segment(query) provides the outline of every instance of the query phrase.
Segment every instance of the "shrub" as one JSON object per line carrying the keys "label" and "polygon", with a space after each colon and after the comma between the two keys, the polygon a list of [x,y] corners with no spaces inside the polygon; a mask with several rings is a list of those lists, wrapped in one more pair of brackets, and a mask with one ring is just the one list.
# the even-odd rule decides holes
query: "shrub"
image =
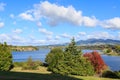
{"label": "shrub", "polygon": [[33,61],[31,57],[29,57],[27,61],[24,63],[23,62],[22,69],[25,70],[35,70],[40,69],[38,67],[43,64],[39,61]]}
{"label": "shrub", "polygon": [[11,69],[9,68],[11,68],[13,64],[12,63],[12,56],[10,47],[8,46],[6,42],[4,44],[0,44],[0,71],[7,71]]}
{"label": "shrub", "polygon": [[111,78],[120,78],[120,76],[118,76],[118,72],[106,71],[105,70],[102,74],[102,77]]}
{"label": "shrub", "polygon": [[54,72],[58,72],[57,71],[56,69],[60,62],[63,61],[63,56],[64,58],[63,52],[61,48],[54,48],[50,51],[51,52],[47,54],[49,55],[47,55],[45,60],[47,63],[48,65],[49,63],[48,69]]}
{"label": "shrub", "polygon": [[93,66],[94,67],[94,71],[98,74],[103,73],[101,72],[107,69],[107,66],[103,60],[98,52],[94,51],[90,53],[85,53],[83,56],[87,58],[87,60],[89,60]]}

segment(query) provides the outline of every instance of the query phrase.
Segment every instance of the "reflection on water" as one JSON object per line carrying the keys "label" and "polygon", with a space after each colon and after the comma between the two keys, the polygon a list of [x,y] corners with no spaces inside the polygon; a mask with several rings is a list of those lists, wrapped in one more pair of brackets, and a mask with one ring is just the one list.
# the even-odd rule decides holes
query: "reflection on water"
{"label": "reflection on water", "polygon": [[[46,55],[49,53],[50,49],[41,49],[37,51],[30,51],[16,52],[12,52],[13,57],[13,61],[16,62],[20,62],[25,61],[30,57],[32,57],[33,60],[39,60],[43,62],[44,62]],[[120,70],[120,56],[112,56],[102,55],[102,57],[107,65],[108,65],[110,69],[115,71]],[[92,50],[82,50],[83,53],[90,52],[94,51]],[[97,50],[95,51],[97,51],[101,53],[103,53],[101,51]]]}

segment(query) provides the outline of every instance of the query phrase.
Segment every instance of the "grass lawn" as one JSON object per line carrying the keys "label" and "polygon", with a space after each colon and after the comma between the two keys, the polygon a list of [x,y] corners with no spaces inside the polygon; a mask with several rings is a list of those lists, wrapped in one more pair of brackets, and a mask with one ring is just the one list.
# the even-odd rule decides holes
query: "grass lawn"
{"label": "grass lawn", "polygon": [[65,76],[58,74],[54,74],[50,72],[48,72],[46,67],[44,67],[40,66],[39,69],[40,70],[21,70],[21,68],[19,67],[17,67],[13,69],[9,72],[7,72],[1,71],[0,74],[0,80],[120,80],[120,79],[116,79],[102,78],[95,77],[89,76],[84,77],[86,76],[72,76],[74,75],[70,76]]}

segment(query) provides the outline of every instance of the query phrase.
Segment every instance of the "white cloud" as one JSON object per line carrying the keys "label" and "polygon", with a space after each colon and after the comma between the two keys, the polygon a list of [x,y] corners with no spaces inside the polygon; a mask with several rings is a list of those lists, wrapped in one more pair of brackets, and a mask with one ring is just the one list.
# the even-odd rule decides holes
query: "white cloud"
{"label": "white cloud", "polygon": [[4,3],[0,3],[0,11],[4,11],[4,7],[7,5]]}
{"label": "white cloud", "polygon": [[70,6],[66,7],[55,4],[50,3],[47,1],[43,1],[45,2],[42,2],[38,4],[34,4],[34,8],[25,12],[20,14],[19,16],[23,19],[27,20],[31,20],[34,21],[32,20],[38,21],[42,19],[40,18],[45,18],[47,21],[49,25],[54,26],[55,26],[61,23],[68,23],[79,26],[83,25],[93,27],[91,26],[95,26],[97,25],[97,21],[99,21],[94,17],[90,17],[84,16],[82,15],[82,11],[78,10],[78,11],[72,6]]}
{"label": "white cloud", "polygon": [[40,32],[46,35],[52,35],[54,33],[43,28],[40,28],[39,31]]}
{"label": "white cloud", "polygon": [[66,38],[67,38],[71,39],[72,37],[72,36],[66,33],[61,34],[61,37]]}
{"label": "white cloud", "polygon": [[55,40],[58,40],[62,37],[59,36],[55,36]]}
{"label": "white cloud", "polygon": [[8,35],[3,33],[4,34],[0,34],[0,41],[10,41],[11,39]]}
{"label": "white cloud", "polygon": [[51,36],[47,36],[47,40],[52,40],[53,37],[50,35]]}
{"label": "white cloud", "polygon": [[62,6],[59,6],[55,4],[52,4],[47,1],[43,2],[39,4],[35,4],[34,7],[35,11],[34,9],[34,16],[37,18],[41,18],[41,16],[42,16],[48,19],[49,23],[54,26],[55,25],[56,25],[62,22],[68,22],[73,24],[80,25],[82,22],[82,12],[81,11],[77,11],[71,6],[66,7]]}
{"label": "white cloud", "polygon": [[25,39],[15,34],[14,35],[8,34],[3,34],[5,33],[1,34],[0,35],[0,42],[6,42],[11,45],[25,45],[23,44],[27,42],[27,39]]}
{"label": "white cloud", "polygon": [[86,26],[93,27],[97,25],[98,24],[98,20],[94,17],[90,18],[91,17],[85,17],[87,16],[83,17],[83,24]]}
{"label": "white cloud", "polygon": [[26,12],[24,13],[19,14],[19,18],[20,17],[24,20],[34,21],[34,20],[33,16],[29,13]]}
{"label": "white cloud", "polygon": [[13,32],[18,34],[21,33],[22,33],[22,29],[16,29],[14,30],[13,31]]}
{"label": "white cloud", "polygon": [[14,14],[10,14],[10,18],[14,18],[15,17]]}
{"label": "white cloud", "polygon": [[114,39],[116,37],[112,35],[107,32],[94,32],[94,33],[87,35],[87,39],[95,38],[96,39]]}
{"label": "white cloud", "polygon": [[42,43],[42,45],[46,44],[46,40],[35,40],[31,43],[33,44],[37,44],[41,45]]}
{"label": "white cloud", "polygon": [[10,38],[14,41],[18,41],[22,42],[25,41],[23,38],[17,35],[14,35]]}
{"label": "white cloud", "polygon": [[100,24],[105,28],[116,29],[120,29],[120,17],[116,17],[108,20],[106,20]]}
{"label": "white cloud", "polygon": [[4,22],[0,22],[0,27],[1,29],[4,25]]}

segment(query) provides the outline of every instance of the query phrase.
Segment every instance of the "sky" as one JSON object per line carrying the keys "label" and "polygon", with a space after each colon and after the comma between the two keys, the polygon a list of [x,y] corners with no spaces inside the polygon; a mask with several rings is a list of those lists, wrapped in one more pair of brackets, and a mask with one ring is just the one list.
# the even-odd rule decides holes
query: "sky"
{"label": "sky", "polygon": [[97,39],[109,39],[120,40],[120,0],[0,0],[0,43],[6,42],[11,45],[43,45],[60,44],[68,42],[74,37],[76,41],[81,40],[85,40],[94,38]]}

